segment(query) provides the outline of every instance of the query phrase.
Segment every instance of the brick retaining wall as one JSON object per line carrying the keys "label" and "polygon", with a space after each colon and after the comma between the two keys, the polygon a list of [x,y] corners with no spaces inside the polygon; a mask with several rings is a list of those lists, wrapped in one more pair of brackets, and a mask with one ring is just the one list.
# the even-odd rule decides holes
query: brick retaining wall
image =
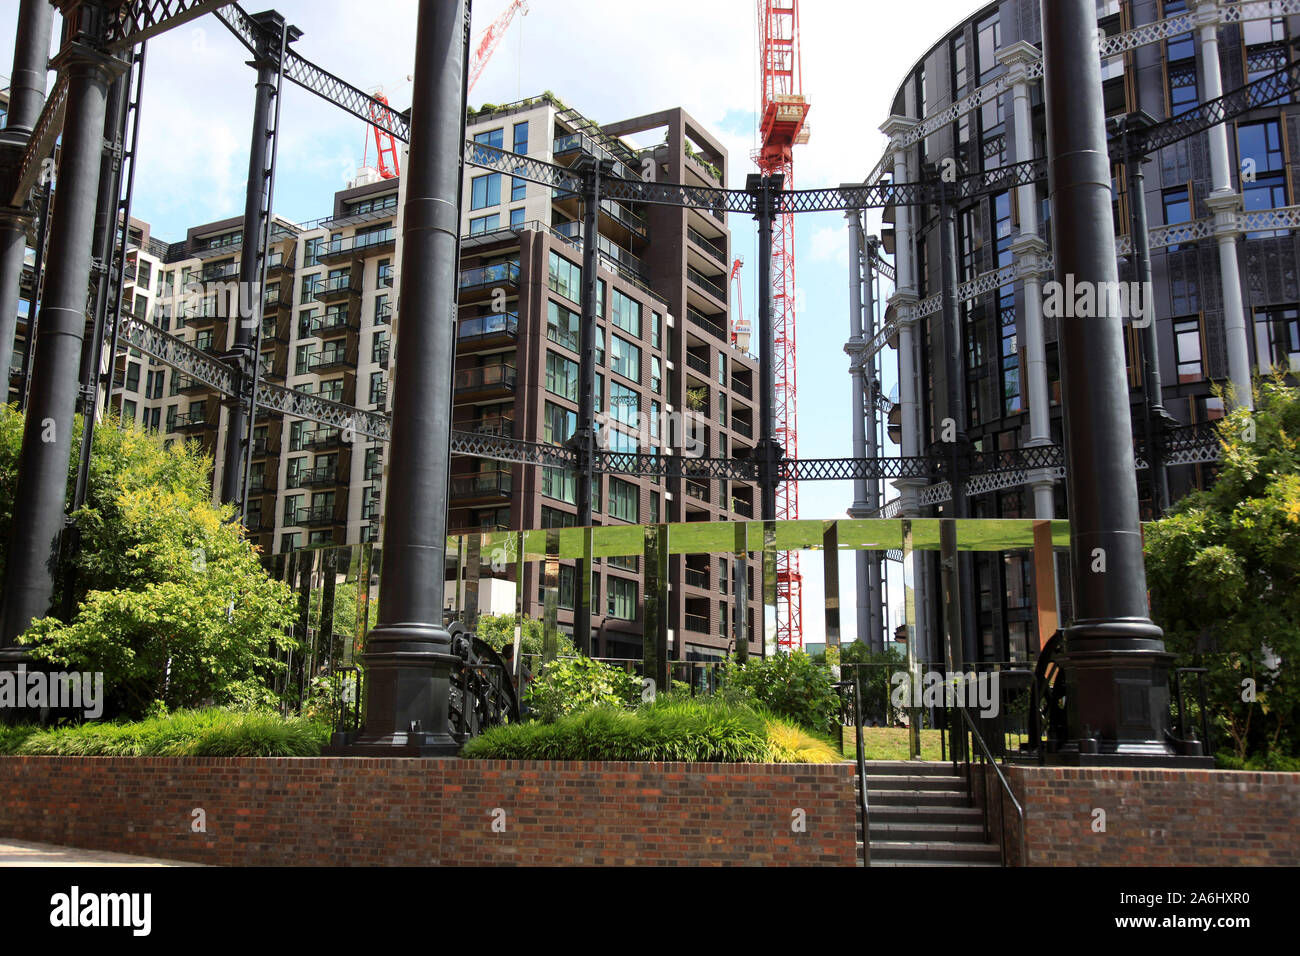
{"label": "brick retaining wall", "polygon": [[[1009,784],[1025,811],[1027,864],[1034,866],[1073,865],[1182,866],[1300,866],[1300,773],[1288,773],[1011,766],[1004,768]],[[1002,796],[1006,825],[1003,838],[1013,860],[1019,855],[1015,811],[992,775],[985,785],[988,797]],[[1105,832],[1093,830],[1096,809],[1105,811]],[[989,820],[994,831],[998,830],[998,809],[995,803]],[[982,800],[978,766],[974,790]]]}
{"label": "brick retaining wall", "polygon": [[[851,765],[757,765],[656,763],[602,763],[324,758],[110,758],[0,757],[0,837],[222,865],[668,865],[855,865],[854,791]],[[806,832],[792,832],[792,813],[798,808],[806,814]],[[192,831],[195,808],[206,811],[206,833]]]}

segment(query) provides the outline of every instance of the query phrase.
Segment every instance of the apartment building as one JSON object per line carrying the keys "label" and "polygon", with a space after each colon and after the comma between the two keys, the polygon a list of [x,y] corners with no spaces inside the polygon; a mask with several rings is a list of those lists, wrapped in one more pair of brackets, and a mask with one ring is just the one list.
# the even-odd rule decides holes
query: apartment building
{"label": "apartment building", "polygon": [[[617,451],[722,457],[745,454],[757,434],[757,360],[732,342],[729,314],[730,235],[724,214],[605,201],[599,219],[600,297],[596,405],[602,447]],[[470,166],[465,176],[454,411],[455,429],[560,445],[573,436],[578,412],[578,350],[583,233],[578,196]],[[270,255],[261,334],[261,375],[267,380],[368,410],[386,411],[391,358],[400,328],[394,285],[402,183],[368,174],[334,196],[332,214],[304,225],[277,219]],[[259,409],[254,426],[248,527],[266,554],[378,539],[385,451],[379,442]],[[467,135],[483,143],[565,166],[592,155],[614,160],[616,175],[639,177],[649,159],[661,180],[716,186],[726,181],[726,149],[680,108],[601,128],[548,95],[471,114]],[[191,228],[182,242],[162,243],[134,221],[127,267],[125,309],[217,357],[234,343],[242,220],[230,219]],[[448,504],[450,532],[559,527],[576,523],[576,475],[567,469],[524,467],[458,456],[454,461]],[[224,452],[226,407],[208,387],[132,349],[118,354],[112,402],[126,418],[180,439],[195,440],[214,457],[217,489]],[[599,476],[592,506],[597,524],[704,521],[756,516],[756,488],[743,482]],[[734,608],[730,562],[702,555],[674,557],[670,565],[673,656],[685,659],[720,658],[730,646]],[[640,657],[643,596],[639,559],[596,561],[593,570],[592,630],[598,655]],[[512,608],[518,581],[484,566],[488,608]],[[544,598],[539,568],[532,566],[522,582],[525,614],[541,616]],[[560,626],[573,629],[574,568],[565,565],[560,579]],[[653,145],[637,147],[626,140],[635,135]]]}
{"label": "apartment building", "polygon": [[[1145,165],[1145,196],[1132,197],[1123,165],[1114,166],[1114,207],[1121,280],[1135,280],[1129,211],[1134,201],[1146,203],[1154,280],[1154,308],[1165,408],[1184,425],[1211,422],[1225,413],[1215,388],[1230,379],[1227,314],[1244,308],[1251,373],[1300,372],[1300,212],[1300,108],[1289,97],[1162,149]],[[1025,276],[1051,251],[1052,227],[1048,185],[963,201],[956,211],[959,280],[969,292],[958,297],[964,407],[948,408],[943,319],[938,309],[926,307],[941,289],[941,235],[932,209],[886,211],[886,246],[896,246],[900,274],[916,277],[911,287],[897,289],[890,307],[913,325],[912,378],[899,381],[919,407],[914,448],[933,448],[945,418],[963,419],[975,451],[995,451],[1032,445],[1035,432],[1062,443],[1061,362],[1055,321],[1027,309]],[[1039,0],[1001,0],[983,6],[937,40],[903,79],[881,128],[893,140],[880,168],[902,182],[922,179],[927,165],[953,157],[971,172],[1022,162],[1046,154],[1046,124],[1041,80],[1029,71],[1041,51]],[[1188,0],[1097,0],[1098,25],[1108,38],[1126,37],[1121,49],[1101,62],[1106,113],[1113,121],[1141,109],[1158,121],[1181,115],[1205,100],[1215,85],[1228,92],[1282,67],[1297,56],[1300,20],[1276,3],[1255,4],[1243,12],[1229,4]],[[986,660],[1022,659],[1036,650],[1032,572],[1025,554],[981,555],[976,560],[980,650]],[[1044,495],[1058,518],[1069,514],[1065,484],[1040,482],[970,496],[973,517],[1034,517]],[[1030,320],[1040,323],[1046,347],[1047,416],[1033,421],[1025,331]],[[1125,338],[1135,433],[1142,436],[1142,331],[1126,325]],[[920,615],[939,659],[939,574],[930,567]],[[1183,464],[1168,470],[1173,501],[1212,478],[1212,464]],[[1137,475],[1144,519],[1157,517],[1150,471]],[[1225,136],[1230,168],[1216,173],[1212,159],[1214,136]],[[1179,33],[1160,21],[1195,13],[1191,28]],[[1060,592],[1068,606],[1069,586],[1062,578]]]}

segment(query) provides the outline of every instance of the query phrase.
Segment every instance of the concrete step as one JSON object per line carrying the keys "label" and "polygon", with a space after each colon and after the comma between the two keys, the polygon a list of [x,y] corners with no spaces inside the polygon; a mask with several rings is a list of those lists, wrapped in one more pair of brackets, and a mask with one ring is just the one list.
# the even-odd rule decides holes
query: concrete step
{"label": "concrete step", "polygon": [[985,862],[1000,865],[1000,848],[992,844],[950,841],[915,841],[899,840],[879,841],[872,839],[871,844],[871,857],[873,862],[900,861],[918,861],[957,864]]}
{"label": "concrete step", "polygon": [[928,790],[874,789],[868,788],[869,811],[874,812],[877,808],[892,807],[969,807],[969,799],[965,790]]}
{"label": "concrete step", "polygon": [[958,789],[965,790],[965,778],[945,775],[891,774],[868,775],[867,782],[868,790],[947,790]]}
{"label": "concrete step", "polygon": [[869,823],[870,836],[873,847],[879,842],[911,842],[915,843],[938,842],[982,843],[986,840],[983,824],[905,823],[877,823],[873,818]]}
{"label": "concrete step", "polygon": [[921,823],[974,825],[982,827],[984,817],[979,807],[918,805],[910,806],[884,804],[880,806],[869,806],[869,822],[873,827],[876,823],[889,824],[921,824]]}
{"label": "concrete step", "polygon": [[947,762],[925,761],[866,761],[866,772],[868,777],[884,775],[895,775],[914,776],[918,775],[955,777],[961,775],[954,773],[952,764]]}

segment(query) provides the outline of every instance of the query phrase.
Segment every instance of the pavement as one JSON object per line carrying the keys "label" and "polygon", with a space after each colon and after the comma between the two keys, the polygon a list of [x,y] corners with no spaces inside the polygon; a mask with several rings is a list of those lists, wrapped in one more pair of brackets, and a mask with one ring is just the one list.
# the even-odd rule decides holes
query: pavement
{"label": "pavement", "polygon": [[60,846],[48,844],[11,840],[0,840],[0,867],[185,867],[202,865],[187,862]]}

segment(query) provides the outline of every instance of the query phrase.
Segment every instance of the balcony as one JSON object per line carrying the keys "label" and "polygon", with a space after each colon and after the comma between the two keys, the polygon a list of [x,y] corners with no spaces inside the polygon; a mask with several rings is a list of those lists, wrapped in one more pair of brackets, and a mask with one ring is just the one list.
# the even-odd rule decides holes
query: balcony
{"label": "balcony", "polygon": [[706,380],[710,380],[711,371],[708,359],[689,352],[686,352],[686,362],[689,368],[699,373],[704,376]]}
{"label": "balcony", "polygon": [[325,264],[354,260],[393,251],[395,246],[395,230],[391,227],[386,229],[331,241],[323,245],[318,255],[318,261]]}
{"label": "balcony", "polygon": [[736,514],[746,518],[752,519],[754,515],[753,503],[737,498],[732,498],[731,503],[731,511]]}
{"label": "balcony", "polygon": [[724,341],[729,341],[729,336],[721,323],[693,308],[688,306],[687,311],[688,321],[697,327]]}
{"label": "balcony", "polygon": [[480,501],[509,499],[512,494],[512,476],[509,470],[495,470],[468,476],[453,476],[451,484],[451,498],[464,501]]}
{"label": "balcony", "polygon": [[322,373],[342,369],[355,368],[357,363],[355,350],[338,349],[325,349],[320,352],[310,355],[307,363],[309,373]]}
{"label": "balcony", "polygon": [[516,385],[516,369],[513,365],[499,364],[458,370],[455,374],[455,393],[460,394],[472,394],[485,398],[495,395],[507,395],[513,393]]}
{"label": "balcony", "polygon": [[383,383],[370,389],[369,398],[370,405],[381,406],[386,406],[389,391],[389,387],[387,383]]}
{"label": "balcony", "polygon": [[359,331],[359,324],[351,309],[336,310],[332,309],[326,311],[324,315],[314,319],[310,326],[310,335],[325,338]]}
{"label": "balcony", "polygon": [[706,590],[710,590],[710,577],[708,571],[690,567],[685,567],[684,579],[687,586]]}
{"label": "balcony", "polygon": [[258,437],[253,439],[251,453],[253,458],[260,458],[269,456],[278,456],[281,446],[280,439],[277,435],[276,437]]}
{"label": "balcony", "polygon": [[709,628],[709,618],[704,615],[692,614],[688,613],[684,615],[684,624],[686,630],[694,633],[706,635],[710,633]]}
{"label": "balcony", "polygon": [[204,283],[232,280],[238,280],[240,276],[240,267],[238,263],[229,263],[203,269],[200,275],[200,281]]}
{"label": "balcony", "polygon": [[177,394],[190,395],[204,393],[214,390],[205,383],[186,375],[176,372],[174,380],[174,386]]}
{"label": "balcony", "polygon": [[733,418],[731,422],[731,427],[734,432],[747,438],[753,438],[753,428],[750,423],[738,418]]}
{"label": "balcony", "polygon": [[393,307],[391,303],[386,303],[375,310],[375,324],[391,325],[393,314]]}
{"label": "balcony", "polygon": [[731,380],[731,389],[735,394],[752,401],[753,395],[753,389],[750,383],[742,379],[733,376]]}
{"label": "balcony", "polygon": [[487,347],[503,345],[513,345],[517,339],[518,331],[518,315],[513,313],[490,313],[486,315],[462,319],[458,322],[457,335],[458,345],[470,348]]}
{"label": "balcony", "polygon": [[520,281],[520,265],[514,262],[506,262],[487,266],[481,266],[461,270],[459,281],[462,302],[483,298],[491,294],[492,290],[497,288],[518,289]]}
{"label": "balcony", "polygon": [[304,527],[329,527],[341,523],[335,516],[335,509],[333,505],[324,505],[307,508],[298,508],[295,515],[297,525]]}
{"label": "balcony", "polygon": [[263,312],[271,312],[282,308],[287,309],[293,307],[293,298],[292,283],[265,292],[263,298]]}
{"label": "balcony", "polygon": [[688,265],[687,274],[690,282],[723,303],[727,302],[727,291],[725,285],[718,278],[705,275],[693,267]]}
{"label": "balcony", "polygon": [[708,484],[689,479],[684,480],[684,489],[687,496],[705,503],[709,503],[711,499],[709,486]]}
{"label": "balcony", "polygon": [[318,451],[342,447],[344,443],[341,429],[329,427],[322,427],[302,432],[300,442],[302,450]]}
{"label": "balcony", "polygon": [[286,313],[282,321],[273,316],[263,320],[262,327],[262,340],[263,346],[270,343],[289,344],[291,326]]}
{"label": "balcony", "polygon": [[359,277],[350,274],[339,276],[319,282],[315,285],[313,297],[318,302],[324,304],[337,303],[361,294],[361,281]]}
{"label": "balcony", "polygon": [[387,343],[372,348],[372,360],[382,368],[386,369],[390,366],[391,346]]}
{"label": "balcony", "polygon": [[346,483],[346,478],[341,477],[338,465],[324,465],[300,471],[289,483],[291,487],[300,488],[307,488],[333,486],[342,483]]}
{"label": "balcony", "polygon": [[709,239],[696,229],[688,225],[687,232],[689,240],[720,264],[726,265],[727,256],[725,248],[718,245],[717,241]]}
{"label": "balcony", "polygon": [[456,423],[452,426],[455,430],[471,434],[509,438],[514,437],[514,431],[515,423],[513,417],[503,416],[490,416],[484,418]]}
{"label": "balcony", "polygon": [[215,421],[208,420],[205,411],[188,413],[176,415],[172,421],[169,430],[188,435],[199,434],[206,431],[215,431],[217,426]]}

